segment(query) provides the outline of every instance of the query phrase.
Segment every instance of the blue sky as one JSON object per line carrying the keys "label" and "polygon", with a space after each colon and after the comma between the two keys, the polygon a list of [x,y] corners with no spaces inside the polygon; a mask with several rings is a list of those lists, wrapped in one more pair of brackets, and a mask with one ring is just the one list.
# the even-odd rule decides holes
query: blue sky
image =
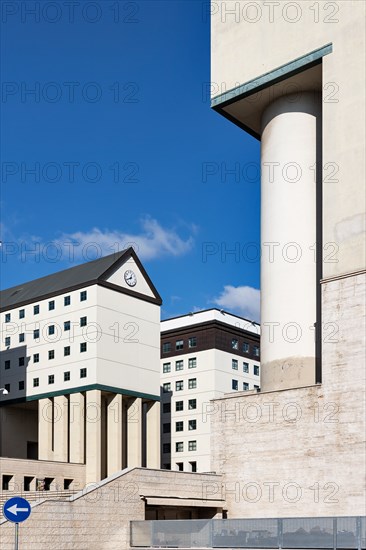
{"label": "blue sky", "polygon": [[80,0],[72,9],[63,2],[38,3],[40,11],[32,14],[27,11],[38,2],[4,2],[2,33],[2,116],[1,131],[2,183],[1,199],[2,239],[1,288],[7,287],[60,270],[111,252],[132,243],[163,299],[162,317],[166,318],[202,308],[220,307],[258,320],[259,300],[259,217],[260,197],[259,174],[259,143],[210,109],[208,95],[210,76],[210,33],[206,2],[184,1],[91,2]]}

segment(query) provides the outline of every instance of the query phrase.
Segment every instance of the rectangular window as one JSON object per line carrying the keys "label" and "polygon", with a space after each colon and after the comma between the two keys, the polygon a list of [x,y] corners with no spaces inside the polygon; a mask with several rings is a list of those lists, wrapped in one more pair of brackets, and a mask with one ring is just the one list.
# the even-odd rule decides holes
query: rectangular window
{"label": "rectangular window", "polygon": [[197,400],[195,399],[190,399],[188,402],[188,409],[191,410],[196,409],[197,407]]}
{"label": "rectangular window", "polygon": [[55,327],[54,325],[50,325],[48,328],[48,335],[53,335],[55,332]]}
{"label": "rectangular window", "polygon": [[239,343],[237,339],[233,338],[231,342],[231,345],[232,349],[236,349],[237,350],[239,346]]}
{"label": "rectangular window", "polygon": [[86,378],[87,376],[87,368],[81,368],[80,371],[80,378]]}
{"label": "rectangular window", "polygon": [[65,348],[64,346],[64,356],[70,356],[71,349],[70,346],[66,346]]}
{"label": "rectangular window", "polygon": [[258,391],[259,387],[258,385],[254,385],[254,389],[257,389]]}
{"label": "rectangular window", "polygon": [[39,378],[33,378],[33,387],[39,387]]}
{"label": "rectangular window", "polygon": [[165,342],[167,343],[163,343],[162,348],[163,353],[167,353],[171,351],[171,343],[169,342]]}
{"label": "rectangular window", "polygon": [[164,423],[163,426],[163,433],[168,434],[166,433],[171,433],[171,424],[169,423]]}
{"label": "rectangular window", "polygon": [[5,360],[5,370],[6,370],[10,369],[10,360]]}
{"label": "rectangular window", "polygon": [[253,346],[253,352],[254,356],[259,357],[259,347],[257,346]]}
{"label": "rectangular window", "polygon": [[65,321],[64,324],[64,331],[70,331],[71,324],[70,321]]}
{"label": "rectangular window", "polygon": [[180,340],[176,341],[176,350],[180,350],[183,349],[184,345],[184,341],[183,340]]}
{"label": "rectangular window", "polygon": [[163,413],[170,413],[171,411],[171,403],[164,403],[163,406]]}
{"label": "rectangular window", "polygon": [[245,391],[249,390],[249,383],[245,382],[243,382],[243,390]]}
{"label": "rectangular window", "polygon": [[250,347],[248,343],[244,342],[243,345],[243,352],[245,353],[249,353],[250,349]]}
{"label": "rectangular window", "polygon": [[233,378],[232,383],[232,390],[238,390],[238,380],[234,380]]}
{"label": "rectangular window", "polygon": [[80,320],[80,326],[82,327],[87,326],[87,317],[85,316],[83,317],[81,317]]}
{"label": "rectangular window", "polygon": [[5,323],[6,323],[10,322],[11,318],[11,314],[10,313],[6,313],[5,316]]}
{"label": "rectangular window", "polygon": [[33,310],[34,315],[35,315],[39,314],[40,310],[40,306],[38,305],[34,305]]}
{"label": "rectangular window", "polygon": [[53,350],[49,350],[48,353],[48,359],[51,360],[55,358],[55,351]]}
{"label": "rectangular window", "polygon": [[195,461],[193,461],[189,463],[191,467],[191,471],[193,472],[197,472],[197,462]]}
{"label": "rectangular window", "polygon": [[54,375],[49,375],[48,378],[48,384],[54,384]]}
{"label": "rectangular window", "polygon": [[196,368],[197,366],[197,359],[195,358],[189,358],[188,363],[188,367],[189,369]]}
{"label": "rectangular window", "polygon": [[188,382],[188,389],[193,389],[197,388],[197,379],[195,378],[191,379],[189,379]]}
{"label": "rectangular window", "polygon": [[19,386],[18,384],[19,390],[24,390],[25,386],[25,382],[23,381],[19,381]]}
{"label": "rectangular window", "polygon": [[10,383],[6,383],[4,386],[5,390],[7,390],[8,393],[10,393]]}
{"label": "rectangular window", "polygon": [[18,362],[19,366],[24,366],[25,364],[25,357],[19,357]]}
{"label": "rectangular window", "polygon": [[87,291],[81,291],[80,294],[80,301],[86,301],[87,299]]}
{"label": "rectangular window", "polygon": [[80,342],[80,352],[86,352],[87,350],[87,344],[86,342],[82,342],[81,344]]}
{"label": "rectangular window", "polygon": [[51,301],[49,301],[48,304],[48,310],[50,311],[55,309],[55,301],[53,300]]}
{"label": "rectangular window", "polygon": [[196,337],[190,337],[188,340],[188,347],[191,348],[195,348],[197,345],[197,341]]}
{"label": "rectangular window", "polygon": [[64,371],[64,381],[70,381],[70,371],[66,371],[65,373]]}
{"label": "rectangular window", "polygon": [[184,428],[183,421],[178,421],[177,423],[176,421],[175,430],[177,432],[182,432]]}
{"label": "rectangular window", "polygon": [[167,393],[171,391],[171,384],[169,383],[164,383],[163,386],[163,393]]}
{"label": "rectangular window", "polygon": [[192,419],[194,420],[189,420],[188,425],[188,430],[196,430],[197,426],[197,422],[196,419]]}
{"label": "rectangular window", "polygon": [[234,359],[232,359],[232,369],[237,370],[238,370],[238,360]]}
{"label": "rectangular window", "polygon": [[170,453],[171,451],[171,444],[169,443],[164,443],[163,446],[163,453],[166,454]]}
{"label": "rectangular window", "polygon": [[64,306],[69,306],[71,303],[71,297],[69,296],[65,296],[64,299]]}
{"label": "rectangular window", "polygon": [[24,333],[20,333],[19,336],[19,343],[21,343],[25,341],[25,335]]}
{"label": "rectangular window", "polygon": [[176,401],[175,408],[176,411],[183,411],[184,409],[184,405],[183,401]]}
{"label": "rectangular window", "polygon": [[175,386],[176,391],[182,391],[184,386],[183,381],[184,380],[179,380],[181,381],[176,381]]}
{"label": "rectangular window", "polygon": [[39,361],[39,353],[37,353],[33,355],[33,363],[38,363]]}
{"label": "rectangular window", "polygon": [[163,373],[167,373],[171,372],[171,363],[164,363],[163,366]]}
{"label": "rectangular window", "polygon": [[184,471],[184,463],[182,462],[178,462],[176,463],[177,471]]}
{"label": "rectangular window", "polygon": [[243,372],[245,373],[249,373],[249,364],[247,362],[243,362]]}
{"label": "rectangular window", "polygon": [[259,376],[260,373],[259,366],[255,365],[254,366],[254,375]]}
{"label": "rectangular window", "polygon": [[188,444],[188,451],[196,451],[197,449],[197,441],[189,441]]}
{"label": "rectangular window", "polygon": [[5,338],[5,346],[8,347],[11,345],[11,340],[10,336],[6,337]]}
{"label": "rectangular window", "polygon": [[183,442],[176,442],[175,448],[176,446],[176,452],[183,452],[184,448],[183,447]]}
{"label": "rectangular window", "polygon": [[35,339],[39,339],[40,335],[40,333],[39,329],[34,329],[33,332],[33,338]]}
{"label": "rectangular window", "polygon": [[21,319],[25,318],[25,309],[20,309],[19,312],[19,319]]}
{"label": "rectangular window", "polygon": [[175,369],[176,371],[180,371],[183,370],[183,360],[180,360],[175,362]]}

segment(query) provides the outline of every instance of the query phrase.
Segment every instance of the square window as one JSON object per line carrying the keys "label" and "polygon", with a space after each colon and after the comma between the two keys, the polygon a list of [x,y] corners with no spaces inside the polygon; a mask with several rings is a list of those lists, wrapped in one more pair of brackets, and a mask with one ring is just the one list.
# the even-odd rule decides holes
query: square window
{"label": "square window", "polygon": [[177,471],[184,471],[184,466],[183,462],[178,462],[176,463],[177,469]]}
{"label": "square window", "polygon": [[8,337],[5,337],[5,346],[8,347],[11,345],[11,339],[8,335]]}
{"label": "square window", "polygon": [[196,368],[197,366],[197,359],[195,358],[190,358],[188,361],[188,367],[189,369]]}
{"label": "square window", "polygon": [[163,423],[163,433],[171,433],[171,424],[169,423]]}
{"label": "square window", "polygon": [[80,301],[86,301],[87,299],[87,291],[81,291],[80,294]]}
{"label": "square window", "polygon": [[164,383],[163,386],[163,393],[167,393],[171,391],[171,384],[169,383]]}
{"label": "square window", "polygon": [[176,432],[180,432],[183,431],[184,427],[183,425],[183,421],[179,421],[177,422],[176,423],[175,430]]}
{"label": "square window", "polygon": [[80,378],[86,378],[87,376],[87,369],[85,368],[81,368],[80,371]]}
{"label": "square window", "polygon": [[171,363],[164,363],[163,366],[163,373],[167,373],[171,372]]}
{"label": "square window", "polygon": [[18,386],[19,390],[24,390],[25,386],[25,382],[23,381],[19,381],[19,382]]}
{"label": "square window", "polygon": [[193,472],[197,472],[197,462],[195,461],[191,461],[193,462],[190,462],[191,467],[191,471]]}
{"label": "square window", "polygon": [[6,370],[10,369],[10,360],[5,360],[5,370]]}
{"label": "square window", "polygon": [[188,402],[188,409],[191,410],[196,409],[197,407],[197,400],[195,399],[190,399]]}
{"label": "square window", "polygon": [[8,391],[6,392],[10,393],[10,383],[8,383],[4,385],[4,388]]}
{"label": "square window", "polygon": [[25,364],[25,357],[19,357],[18,362],[19,366],[24,366]]}
{"label": "square window", "polygon": [[197,346],[197,341],[196,337],[190,337],[188,340],[188,346],[189,348],[193,348]]}
{"label": "square window", "polygon": [[184,345],[184,341],[183,340],[180,340],[176,341],[176,350],[180,350],[183,349]]}
{"label": "square window", "polygon": [[70,352],[71,350],[70,346],[66,346],[65,348],[64,346],[64,356],[70,356]]}
{"label": "square window", "polygon": [[70,321],[65,321],[64,324],[64,331],[70,331],[71,324]]}
{"label": "square window", "polygon": [[38,363],[39,361],[39,353],[37,353],[33,355],[33,361],[34,363]]}
{"label": "square window", "polygon": [[48,353],[48,359],[51,360],[55,358],[55,351],[53,350],[49,350]]}
{"label": "square window", "polygon": [[6,323],[10,322],[11,318],[11,314],[10,313],[6,313],[5,316],[5,323]]}
{"label": "square window", "polygon": [[81,344],[80,342],[80,352],[86,352],[87,350],[87,344],[86,342],[82,342]]}
{"label": "square window", "polygon": [[191,451],[196,451],[197,449],[197,441],[189,441],[188,444],[188,450]]}
{"label": "square window", "polygon": [[64,371],[64,381],[70,381],[70,371],[66,371],[65,373]]}
{"label": "square window", "polygon": [[259,386],[257,385],[252,386],[255,387],[253,388],[259,390]]}
{"label": "square window", "polygon": [[25,318],[25,309],[20,309],[19,312],[19,319],[21,319]]}
{"label": "square window", "polygon": [[176,371],[180,371],[183,370],[183,360],[180,360],[175,362],[175,369]]}
{"label": "square window", "polygon": [[239,343],[237,339],[235,338],[233,338],[231,342],[231,345],[232,349],[236,349],[236,351],[239,347]]}
{"label": "square window", "polygon": [[164,403],[163,406],[163,413],[170,413],[171,411],[171,403]]}
{"label": "square window", "polygon": [[39,378],[33,378],[33,387],[39,387]]}
{"label": "square window", "polygon": [[33,310],[34,315],[35,315],[39,314],[40,310],[40,306],[38,305],[34,305]]}
{"label": "square window", "polygon": [[21,343],[25,341],[25,335],[24,333],[20,333],[19,336],[19,342]]}
{"label": "square window", "polygon": [[55,332],[55,327],[54,325],[50,325],[48,328],[48,335],[53,335]]}
{"label": "square window", "polygon": [[71,297],[69,296],[65,296],[64,299],[64,306],[69,306],[71,303]]}
{"label": "square window", "polygon": [[250,349],[250,347],[248,343],[244,342],[243,345],[243,352],[245,353],[249,353]]}
{"label": "square window", "polygon": [[176,411],[183,411],[184,409],[184,405],[183,401],[176,401],[175,408]]}
{"label": "square window", "polygon": [[197,388],[197,379],[195,378],[191,379],[189,379],[188,382],[188,389],[193,389]]}
{"label": "square window", "polygon": [[232,390],[238,390],[238,380],[234,380],[233,378],[232,383]]}
{"label": "square window", "polygon": [[249,373],[249,363],[245,362],[243,362],[243,372],[245,373]]}
{"label": "square window", "polygon": [[254,375],[259,376],[260,372],[259,366],[258,365],[254,365]]}
{"label": "square window", "polygon": [[249,390],[249,383],[245,382],[243,382],[243,390],[245,391]]}
{"label": "square window", "polygon": [[48,378],[48,384],[54,384],[54,375],[49,375]]}
{"label": "square window", "polygon": [[259,357],[260,351],[258,346],[253,346],[253,352],[254,356]]}
{"label": "square window", "polygon": [[234,359],[232,359],[232,369],[237,370],[238,370],[238,360]]}
{"label": "square window", "polygon": [[51,301],[49,301],[48,304],[48,310],[50,311],[55,309],[55,301],[53,300]]}
{"label": "square window", "polygon": [[38,329],[34,329],[33,332],[33,338],[35,339],[39,339],[40,335],[40,330]]}
{"label": "square window", "polygon": [[169,443],[164,443],[163,446],[163,453],[166,454],[171,452],[171,444]]}
{"label": "square window", "polygon": [[197,420],[195,419],[191,420],[189,420],[188,425],[188,429],[191,430],[196,430],[197,426]]}
{"label": "square window", "polygon": [[176,442],[175,448],[176,446],[176,452],[183,452],[183,442]]}
{"label": "square window", "polygon": [[167,343],[163,343],[162,348],[163,353],[167,353],[171,351],[171,343],[169,342],[165,342]]}
{"label": "square window", "polygon": [[183,382],[181,379],[180,381],[176,381],[175,386],[176,391],[182,391],[184,386]]}
{"label": "square window", "polygon": [[83,317],[81,317],[80,320],[80,326],[82,327],[87,326],[87,317],[85,316]]}

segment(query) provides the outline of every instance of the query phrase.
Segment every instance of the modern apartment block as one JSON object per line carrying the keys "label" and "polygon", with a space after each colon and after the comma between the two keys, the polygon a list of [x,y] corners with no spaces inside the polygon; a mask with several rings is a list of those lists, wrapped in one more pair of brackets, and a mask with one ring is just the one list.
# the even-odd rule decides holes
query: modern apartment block
{"label": "modern apartment block", "polygon": [[259,353],[260,325],[216,308],[161,321],[161,381],[162,403],[161,407],[162,461],[162,468],[181,471],[206,472],[211,471],[211,428],[212,400],[231,392],[237,393],[260,388],[260,358]]}
{"label": "modern apartment block", "polygon": [[127,466],[160,466],[159,443],[159,423],[160,419],[159,386],[160,297],[134,251],[130,249],[5,290],[1,294],[1,342],[0,387],[7,390],[0,395],[0,419],[1,425],[0,456],[22,459],[35,459],[75,464],[86,464],[85,482],[95,482]]}

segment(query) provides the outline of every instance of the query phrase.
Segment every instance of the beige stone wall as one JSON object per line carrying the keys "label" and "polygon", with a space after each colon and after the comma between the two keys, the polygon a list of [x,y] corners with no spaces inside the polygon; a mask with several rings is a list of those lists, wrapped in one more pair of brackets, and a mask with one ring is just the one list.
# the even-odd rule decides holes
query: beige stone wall
{"label": "beige stone wall", "polygon": [[212,470],[224,474],[222,486],[212,487],[212,496],[227,498],[228,517],[340,516],[365,514],[365,332],[366,274],[323,283],[323,384],[281,391],[229,397],[214,401],[211,419],[213,434],[212,445],[213,453]]}
{"label": "beige stone wall", "polygon": [[[205,487],[219,482],[219,476],[144,469],[138,468],[131,470],[124,470],[121,474],[101,483],[99,488],[69,502],[45,502],[34,507],[30,517],[20,528],[20,546],[30,550],[49,550],[53,548],[59,550],[121,550],[129,548],[129,520],[145,520],[145,504],[141,496],[177,497],[201,499]],[[1,550],[13,550],[14,526],[8,522],[3,522],[0,526]]]}

